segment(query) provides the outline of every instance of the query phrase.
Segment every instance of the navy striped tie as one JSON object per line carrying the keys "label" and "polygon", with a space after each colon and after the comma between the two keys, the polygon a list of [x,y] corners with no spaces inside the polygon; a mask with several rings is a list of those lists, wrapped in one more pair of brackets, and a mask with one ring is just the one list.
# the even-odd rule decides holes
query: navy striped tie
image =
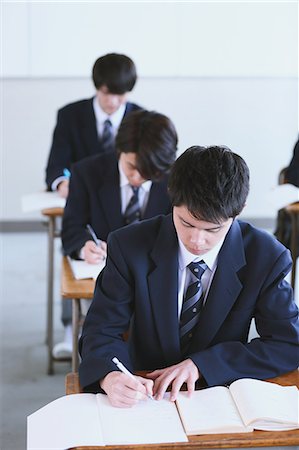
{"label": "navy striped tie", "polygon": [[110,120],[108,119],[106,119],[104,123],[104,126],[101,141],[101,145],[104,152],[108,152],[114,149],[114,137],[112,131],[112,124]]}
{"label": "navy striped tie", "polygon": [[133,194],[128,204],[124,214],[125,222],[126,224],[130,224],[139,221],[141,216],[140,211],[139,201],[138,197],[139,187],[137,187],[131,186],[133,193]]}
{"label": "navy striped tie", "polygon": [[194,327],[197,325],[204,298],[201,280],[201,278],[207,267],[203,260],[197,262],[192,262],[187,266],[195,276],[197,280],[191,282],[188,287],[183,301],[181,314],[180,319],[180,327],[179,331],[180,335],[180,340],[182,355],[186,352],[192,339]]}

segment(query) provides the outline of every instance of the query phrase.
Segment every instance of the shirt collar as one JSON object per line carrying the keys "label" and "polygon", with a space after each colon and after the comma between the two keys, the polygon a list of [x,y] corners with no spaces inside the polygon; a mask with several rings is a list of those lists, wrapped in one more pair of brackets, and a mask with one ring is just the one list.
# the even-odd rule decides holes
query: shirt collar
{"label": "shirt collar", "polygon": [[110,115],[104,112],[99,103],[96,96],[93,99],[93,107],[95,115],[96,120],[99,124],[103,124],[107,118],[111,121],[113,128],[118,129],[119,126],[123,118],[125,111],[126,107],[125,103],[120,106],[117,111]]}
{"label": "shirt collar", "polygon": [[[121,166],[120,161],[118,161],[118,165],[120,177],[120,187],[128,186],[130,185],[128,179],[123,171]],[[148,180],[141,184],[142,189],[144,189],[144,191],[149,192],[151,188],[152,182],[151,180]]]}
{"label": "shirt collar", "polygon": [[208,252],[201,256],[197,256],[191,253],[187,250],[182,242],[178,236],[179,248],[179,253],[178,258],[180,270],[184,270],[191,262],[197,262],[203,260],[211,271],[214,271],[217,263],[218,255],[224,241],[225,235],[217,244],[217,245]]}

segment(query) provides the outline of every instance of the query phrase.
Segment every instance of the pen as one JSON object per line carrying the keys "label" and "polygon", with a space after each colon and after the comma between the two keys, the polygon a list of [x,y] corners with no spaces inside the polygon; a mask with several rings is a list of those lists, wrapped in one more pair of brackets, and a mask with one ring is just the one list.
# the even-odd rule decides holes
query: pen
{"label": "pen", "polygon": [[66,168],[63,169],[63,174],[66,178],[70,178],[71,174],[71,172]]}
{"label": "pen", "polygon": [[97,238],[96,234],[92,227],[90,226],[92,225],[87,224],[86,227],[93,240],[97,246],[99,246],[101,242],[101,240]]}
{"label": "pen", "polygon": [[[117,357],[113,357],[112,360],[113,363],[117,366],[120,371],[134,379],[135,379],[135,376],[119,361]],[[151,394],[147,394],[148,398],[154,400],[154,399]]]}

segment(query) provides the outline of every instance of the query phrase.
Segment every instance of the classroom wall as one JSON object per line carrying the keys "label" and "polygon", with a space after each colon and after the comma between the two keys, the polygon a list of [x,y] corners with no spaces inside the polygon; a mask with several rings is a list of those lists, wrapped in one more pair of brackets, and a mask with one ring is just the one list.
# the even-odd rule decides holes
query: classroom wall
{"label": "classroom wall", "polygon": [[67,103],[92,96],[94,91],[90,77],[93,62],[100,55],[113,51],[129,54],[136,62],[139,78],[130,99],[149,109],[155,109],[170,116],[176,125],[179,136],[179,154],[191,145],[225,144],[245,158],[251,170],[251,192],[243,216],[274,219],[277,211],[266,199],[267,192],[276,185],[279,170],[289,163],[298,133],[298,8],[297,2],[229,2],[169,3],[123,2],[114,3],[50,3],[10,2],[2,5],[3,47],[2,70],[2,143],[1,204],[0,221],[23,221],[41,218],[38,213],[22,214],[20,195],[44,189],[44,175],[57,109]]}

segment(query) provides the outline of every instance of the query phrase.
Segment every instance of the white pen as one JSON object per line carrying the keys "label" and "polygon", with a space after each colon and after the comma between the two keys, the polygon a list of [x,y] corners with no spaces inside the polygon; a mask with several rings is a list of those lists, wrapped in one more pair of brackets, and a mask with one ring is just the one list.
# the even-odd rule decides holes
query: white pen
{"label": "white pen", "polygon": [[87,224],[86,227],[90,235],[97,246],[99,246],[101,242],[101,240],[97,238],[96,234],[92,227],[90,226],[92,225]]}
{"label": "white pen", "polygon": [[[120,371],[134,379],[135,379],[135,376],[119,361],[117,357],[113,357],[115,358],[112,358],[112,362],[117,366]],[[146,395],[151,399],[154,400],[153,396],[149,394]]]}

